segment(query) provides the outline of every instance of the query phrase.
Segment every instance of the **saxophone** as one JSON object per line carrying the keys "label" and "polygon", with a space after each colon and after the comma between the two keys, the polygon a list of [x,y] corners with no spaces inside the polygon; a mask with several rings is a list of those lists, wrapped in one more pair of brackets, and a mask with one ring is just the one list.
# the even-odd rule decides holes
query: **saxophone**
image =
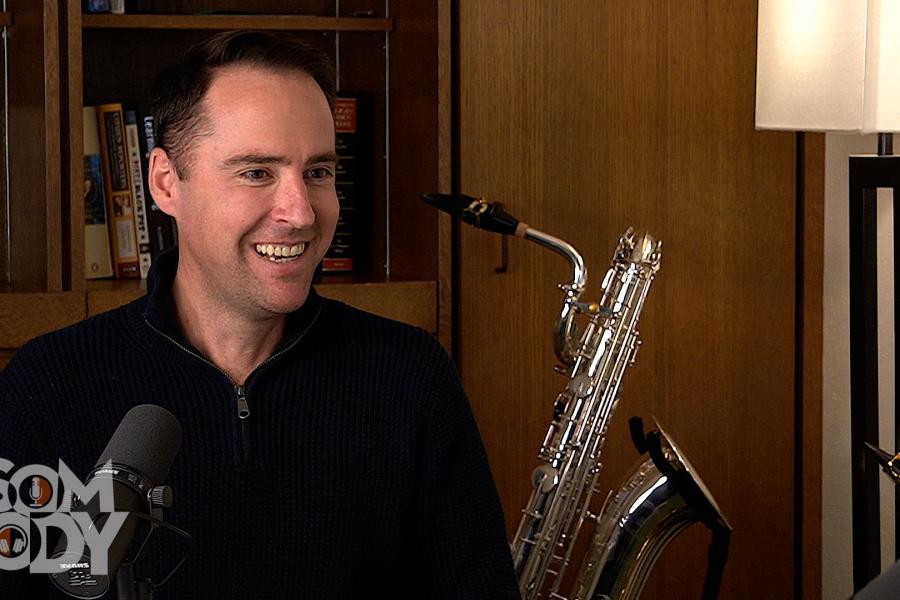
{"label": "saxophone", "polygon": [[[661,259],[661,243],[648,234],[637,235],[629,228],[620,239],[602,283],[599,303],[581,302],[588,277],[583,258],[569,243],[523,224],[506,212],[502,204],[462,195],[425,194],[425,201],[481,229],[521,237],[556,252],[569,261],[573,271],[571,283],[559,285],[564,297],[555,328],[554,349],[561,364],[555,369],[569,378],[553,405],[553,417],[539,451],[540,463],[532,475],[533,490],[511,545],[520,591],[524,599],[591,600],[638,599],[652,567],[666,544],[686,526],[701,521],[714,532],[703,599],[716,598],[731,529],[708,490],[674,443],[661,429],[644,434],[641,420],[631,420],[631,435],[640,453],[650,453],[650,458],[639,465],[616,495],[609,495],[598,515],[590,510],[601,469],[600,455],[625,371],[633,363],[641,341],[636,326]],[[588,521],[597,525],[568,596],[564,595],[564,585],[573,583],[567,576],[582,525]],[[579,314],[588,320],[582,329],[577,322]]]}

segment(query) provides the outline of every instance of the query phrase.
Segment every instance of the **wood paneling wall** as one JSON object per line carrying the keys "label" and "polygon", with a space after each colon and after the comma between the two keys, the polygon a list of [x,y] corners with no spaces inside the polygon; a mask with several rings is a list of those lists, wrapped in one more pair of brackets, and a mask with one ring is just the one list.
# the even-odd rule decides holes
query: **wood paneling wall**
{"label": "wood paneling wall", "polygon": [[[11,0],[4,7],[15,15],[13,26],[6,30],[8,47],[7,84],[8,184],[10,191],[7,205],[0,212],[8,212],[0,221],[4,227],[0,245],[7,245],[0,258],[3,262],[0,283],[4,288],[19,292],[54,292],[62,290],[62,281],[60,180],[54,166],[60,162],[60,142],[59,93],[60,79],[58,22],[59,18],[59,4],[50,0],[36,1]],[[23,77],[21,73],[44,73],[44,78]]]}
{"label": "wood paneling wall", "polygon": [[[638,458],[627,436],[628,416],[655,417],[680,444],[717,499],[735,529],[721,598],[793,598],[796,573],[811,569],[814,582],[820,565],[795,563],[795,307],[796,271],[795,135],[754,131],[756,1],[637,0],[627,2],[512,0],[459,0],[460,146],[460,191],[501,201],[522,220],[571,242],[585,255],[591,276],[585,299],[594,300],[618,236],[630,225],[645,228],[664,241],[661,269],[640,324],[644,343],[626,379],[604,452],[603,487],[616,487]],[[510,271],[499,275],[500,238],[465,227],[460,236],[459,363],[487,447],[512,534],[530,492],[528,480],[563,377],[554,374],[551,335],[561,296],[555,285],[571,275],[560,258],[524,241],[510,240]],[[652,576],[644,598],[698,599],[706,566],[707,532],[698,525],[670,545]]]}

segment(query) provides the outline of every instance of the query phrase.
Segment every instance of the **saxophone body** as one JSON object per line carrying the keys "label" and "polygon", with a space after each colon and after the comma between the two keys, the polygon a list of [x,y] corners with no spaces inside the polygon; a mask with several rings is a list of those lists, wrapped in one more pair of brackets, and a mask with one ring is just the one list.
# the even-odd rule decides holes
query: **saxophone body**
{"label": "saxophone body", "polygon": [[[651,456],[639,465],[616,494],[610,494],[598,515],[590,511],[601,470],[601,453],[626,370],[633,364],[641,342],[637,324],[661,260],[661,244],[650,235],[627,230],[618,243],[602,283],[599,302],[587,303],[581,300],[588,279],[582,256],[570,244],[520,222],[506,212],[502,204],[462,195],[426,194],[424,200],[470,224],[489,231],[521,237],[549,249],[565,258],[572,267],[572,282],[559,285],[564,295],[554,334],[554,349],[561,364],[555,369],[569,379],[554,402],[552,419],[538,453],[539,463],[532,473],[532,492],[510,547],[523,600],[614,600],[639,598],[653,565],[667,543],[687,526],[700,520],[714,532],[703,599],[716,599],[731,529],[705,485],[672,440],[660,429],[644,434],[640,419],[630,420],[632,437],[639,452]],[[595,527],[584,556],[577,556],[576,543],[585,523]],[[580,558],[576,574],[569,568]],[[717,564],[713,567],[714,546]]]}
{"label": "saxophone body", "polygon": [[620,387],[625,371],[633,362],[640,343],[637,323],[659,265],[661,245],[648,235],[635,236],[631,229],[620,239],[603,282],[601,299],[597,305],[573,304],[575,313],[584,312],[590,317],[573,352],[560,358],[570,363],[568,383],[555,400],[553,417],[539,452],[541,462],[532,475],[533,490],[513,541],[514,564],[523,598],[564,598],[561,588],[582,523],[592,517],[588,510],[601,469],[600,455],[610,421],[618,400]]}

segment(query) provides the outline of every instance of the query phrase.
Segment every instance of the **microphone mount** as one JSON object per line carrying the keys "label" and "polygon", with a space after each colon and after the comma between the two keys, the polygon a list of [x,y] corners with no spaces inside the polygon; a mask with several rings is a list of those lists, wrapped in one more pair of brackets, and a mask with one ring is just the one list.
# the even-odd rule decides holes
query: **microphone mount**
{"label": "microphone mount", "polygon": [[[110,479],[130,488],[147,501],[147,513],[136,511],[126,511],[130,515],[149,522],[150,528],[132,558],[122,563],[114,576],[119,600],[153,600],[154,591],[166,583],[178,570],[194,551],[195,541],[189,533],[163,520],[163,509],[172,507],[174,493],[171,487],[166,485],[156,485],[126,465],[110,462],[96,467],[86,479],[99,478]],[[149,579],[136,580],[134,567],[155,530],[161,527],[173,532],[189,543],[188,549],[179,561],[157,585]],[[92,576],[89,569],[74,568],[66,571],[51,574],[51,579],[58,589],[72,597],[90,600],[102,597],[109,588],[109,576]],[[72,512],[88,508],[70,491],[66,491],[62,497],[60,511]],[[59,580],[67,573],[68,581]]]}

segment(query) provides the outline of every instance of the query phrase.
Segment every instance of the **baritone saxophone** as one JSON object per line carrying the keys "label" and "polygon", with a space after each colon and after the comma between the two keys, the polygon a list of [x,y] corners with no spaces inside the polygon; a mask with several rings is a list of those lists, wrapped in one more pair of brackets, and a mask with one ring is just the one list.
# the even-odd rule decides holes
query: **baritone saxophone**
{"label": "baritone saxophone", "polygon": [[[551,422],[539,450],[539,463],[532,475],[532,493],[510,546],[520,590],[524,600],[619,600],[639,598],[651,570],[666,544],[688,525],[700,521],[714,532],[703,595],[704,600],[716,598],[727,552],[730,528],[709,491],[671,438],[658,428],[645,434],[640,419],[630,421],[633,440],[639,452],[650,456],[634,470],[617,493],[609,495],[598,514],[590,510],[601,470],[601,453],[626,370],[633,363],[640,344],[637,323],[660,264],[661,243],[648,234],[636,234],[630,227],[620,239],[602,283],[599,302],[589,304],[581,300],[588,278],[583,258],[571,244],[517,221],[501,204],[463,195],[425,194],[425,201],[481,229],[521,237],[562,255],[572,267],[572,281],[558,285],[563,293],[562,307],[555,324],[553,346],[560,363],[555,369],[569,380],[554,402]],[[584,556],[575,556],[576,543],[585,523],[595,527]]]}

